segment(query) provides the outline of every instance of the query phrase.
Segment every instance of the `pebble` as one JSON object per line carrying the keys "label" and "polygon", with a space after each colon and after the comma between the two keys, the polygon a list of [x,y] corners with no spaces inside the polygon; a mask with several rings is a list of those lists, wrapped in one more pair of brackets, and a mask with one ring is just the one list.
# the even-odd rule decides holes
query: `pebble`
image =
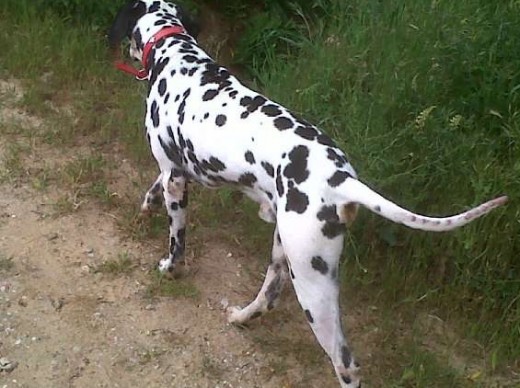
{"label": "pebble", "polygon": [[48,241],[52,241],[58,239],[59,235],[58,233],[54,232],[55,233],[50,233],[47,237]]}
{"label": "pebble", "polygon": [[3,357],[1,358],[0,359],[0,371],[10,372],[14,370],[18,365],[18,362],[11,361],[4,357]]}
{"label": "pebble", "polygon": [[22,296],[18,301],[18,305],[23,306],[21,307],[26,307],[28,303],[28,298],[26,296]]}
{"label": "pebble", "polygon": [[53,299],[51,302],[52,305],[56,311],[60,311],[62,308],[64,304],[64,302],[63,298],[59,298],[57,299]]}

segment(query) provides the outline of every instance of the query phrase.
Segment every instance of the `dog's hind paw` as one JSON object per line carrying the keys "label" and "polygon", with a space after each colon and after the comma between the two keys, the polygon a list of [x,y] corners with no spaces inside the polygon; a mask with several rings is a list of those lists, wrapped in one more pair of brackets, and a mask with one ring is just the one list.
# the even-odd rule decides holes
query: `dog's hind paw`
{"label": "dog's hind paw", "polygon": [[226,308],[227,322],[233,324],[240,324],[244,322],[243,311],[240,307],[236,306],[230,306]]}

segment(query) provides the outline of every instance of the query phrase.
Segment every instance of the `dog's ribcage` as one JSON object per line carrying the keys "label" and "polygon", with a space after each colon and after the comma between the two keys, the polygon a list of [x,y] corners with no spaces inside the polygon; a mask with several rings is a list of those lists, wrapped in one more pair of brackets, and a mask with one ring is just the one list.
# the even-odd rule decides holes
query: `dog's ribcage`
{"label": "dog's ribcage", "polygon": [[152,150],[162,169],[169,164],[181,170],[191,178],[207,186],[217,186],[223,183],[234,183],[256,201],[270,204],[275,212],[277,199],[287,194],[287,209],[302,213],[314,196],[323,202],[323,188],[336,186],[355,173],[343,153],[330,138],[308,123],[292,114],[287,109],[244,86],[224,68],[219,66],[196,44],[175,37],[166,39],[158,44],[150,58],[152,64],[150,90],[147,100],[146,128]]}

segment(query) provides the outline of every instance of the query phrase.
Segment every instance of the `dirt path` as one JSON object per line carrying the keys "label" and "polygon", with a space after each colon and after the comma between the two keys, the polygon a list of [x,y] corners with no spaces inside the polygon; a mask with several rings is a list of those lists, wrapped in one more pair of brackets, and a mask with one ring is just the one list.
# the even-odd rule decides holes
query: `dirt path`
{"label": "dirt path", "polygon": [[[0,357],[6,371],[0,373],[0,387],[288,387],[337,386],[324,354],[319,350],[290,290],[280,310],[252,324],[250,328],[237,328],[226,323],[222,305],[224,298],[242,305],[253,297],[261,283],[261,269],[257,263],[217,242],[210,242],[193,250],[184,280],[158,279],[153,267],[163,252],[152,243],[134,242],[121,233],[116,222],[118,216],[87,200],[75,212],[62,214],[55,207],[63,195],[59,186],[53,185],[45,190],[36,190],[29,176],[15,180],[5,179],[0,186]],[[26,144],[32,150],[23,157],[23,169],[28,175],[44,163],[57,169],[71,155],[85,150],[57,150],[21,137],[0,131],[0,160],[5,160],[9,145],[19,141],[23,150]],[[6,102],[2,107],[2,129],[12,124],[28,130],[47,125],[37,118],[28,115]],[[188,296],[166,297],[150,289],[187,281]],[[18,82],[2,83],[4,95],[7,89],[14,103],[24,95]],[[106,267],[109,262],[116,268]]]}
{"label": "dirt path", "polygon": [[[226,325],[219,301],[226,296],[244,302],[254,291],[253,283],[239,268],[245,258],[229,254],[223,247],[213,246],[196,258],[193,280],[200,294],[197,298],[146,298],[145,293],[150,263],[154,262],[156,253],[120,239],[112,218],[92,208],[70,216],[54,218],[47,213],[45,202],[24,187],[13,191],[4,187],[0,193],[0,206],[2,218],[0,253],[12,259],[13,267],[2,278],[2,355],[19,364],[2,383],[18,382],[7,386],[58,386],[91,387],[94,382],[101,387],[157,386],[226,387],[281,386],[282,382],[270,378],[271,361],[268,354],[258,354],[245,331]],[[129,276],[114,276],[93,271],[106,258],[113,257],[123,250],[138,264]],[[276,322],[271,326],[284,326]]]}

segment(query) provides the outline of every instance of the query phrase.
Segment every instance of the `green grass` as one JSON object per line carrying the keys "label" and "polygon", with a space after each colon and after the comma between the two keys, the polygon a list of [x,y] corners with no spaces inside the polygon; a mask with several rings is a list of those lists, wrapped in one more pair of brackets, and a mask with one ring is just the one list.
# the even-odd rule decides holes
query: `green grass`
{"label": "green grass", "polygon": [[345,252],[344,279],[352,290],[372,288],[381,290],[378,299],[381,304],[404,305],[410,309],[440,309],[444,318],[462,321],[461,329],[483,342],[505,359],[516,360],[520,355],[520,265],[517,259],[520,252],[519,168],[520,142],[520,61],[513,37],[520,34],[520,28],[514,17],[520,7],[517,2],[389,2],[381,3],[360,0],[352,2],[329,1],[335,12],[311,30],[311,37],[303,36],[289,56],[276,56],[278,48],[266,45],[256,52],[258,57],[269,58],[253,71],[266,94],[292,108],[327,131],[348,154],[363,180],[390,198],[417,212],[440,215],[461,211],[504,192],[511,198],[508,206],[459,231],[438,235],[411,231],[362,212],[349,237]]}
{"label": "green grass", "polygon": [[170,276],[163,275],[158,270],[151,273],[150,282],[147,287],[145,292],[145,296],[150,298],[159,297],[171,297],[198,298],[199,292],[195,285],[191,283],[189,279],[176,279],[172,280]]}
{"label": "green grass", "polygon": [[121,275],[126,275],[131,273],[137,266],[136,259],[130,256],[128,252],[122,252],[115,258],[103,261],[100,265],[96,266],[95,272],[112,275],[112,276]]}
{"label": "green grass", "polygon": [[7,272],[13,269],[14,267],[13,259],[12,257],[8,257],[0,253],[0,272]]}
{"label": "green grass", "polygon": [[[432,312],[456,326],[459,336],[476,339],[483,345],[482,358],[489,374],[520,368],[520,269],[519,258],[520,134],[520,57],[516,38],[520,33],[516,17],[520,9],[519,2],[445,2],[389,2],[321,0],[293,7],[282,1],[282,9],[267,0],[257,12],[244,12],[244,3],[228,2],[230,15],[249,15],[236,57],[249,67],[259,88],[327,131],[348,154],[363,180],[390,198],[415,211],[437,215],[460,211],[502,192],[510,195],[510,205],[459,231],[436,235],[410,231],[363,212],[347,236],[343,274],[345,296],[354,303],[375,305],[383,321],[399,316],[411,325],[418,312]],[[21,79],[26,93],[18,105],[30,114],[44,118],[47,125],[31,135],[30,139],[59,149],[82,150],[66,161],[64,168],[56,171],[43,166],[30,182],[42,190],[58,182],[64,183],[62,198],[56,203],[57,214],[73,213],[84,202],[94,198],[114,210],[118,224],[129,236],[144,241],[155,238],[165,244],[166,217],[160,214],[145,221],[138,216],[140,197],[156,173],[143,132],[144,95],[147,87],[112,69],[100,19],[87,17],[88,23],[56,14],[51,7],[42,11],[26,1],[8,0],[0,5],[0,43],[4,49],[0,61],[0,76]],[[194,186],[190,194],[189,241],[206,238],[197,231],[210,227],[213,237],[238,246],[260,259],[269,256],[272,228],[256,218],[257,206],[235,196],[230,190],[208,191]],[[450,368],[449,363],[416,343],[397,339],[391,345],[402,350],[399,360],[386,348],[378,351],[392,362],[378,372],[396,386],[429,386],[427,381],[439,381],[446,386],[461,384],[461,375]],[[128,158],[138,173],[133,188],[117,197],[112,195],[110,170],[112,161]],[[147,292],[149,296],[197,296],[197,289],[185,279],[169,281],[154,273]],[[26,174],[20,143],[8,144],[0,169],[1,181]],[[0,127],[2,134],[12,135],[17,129]],[[97,152],[85,155],[84,147]]]}

